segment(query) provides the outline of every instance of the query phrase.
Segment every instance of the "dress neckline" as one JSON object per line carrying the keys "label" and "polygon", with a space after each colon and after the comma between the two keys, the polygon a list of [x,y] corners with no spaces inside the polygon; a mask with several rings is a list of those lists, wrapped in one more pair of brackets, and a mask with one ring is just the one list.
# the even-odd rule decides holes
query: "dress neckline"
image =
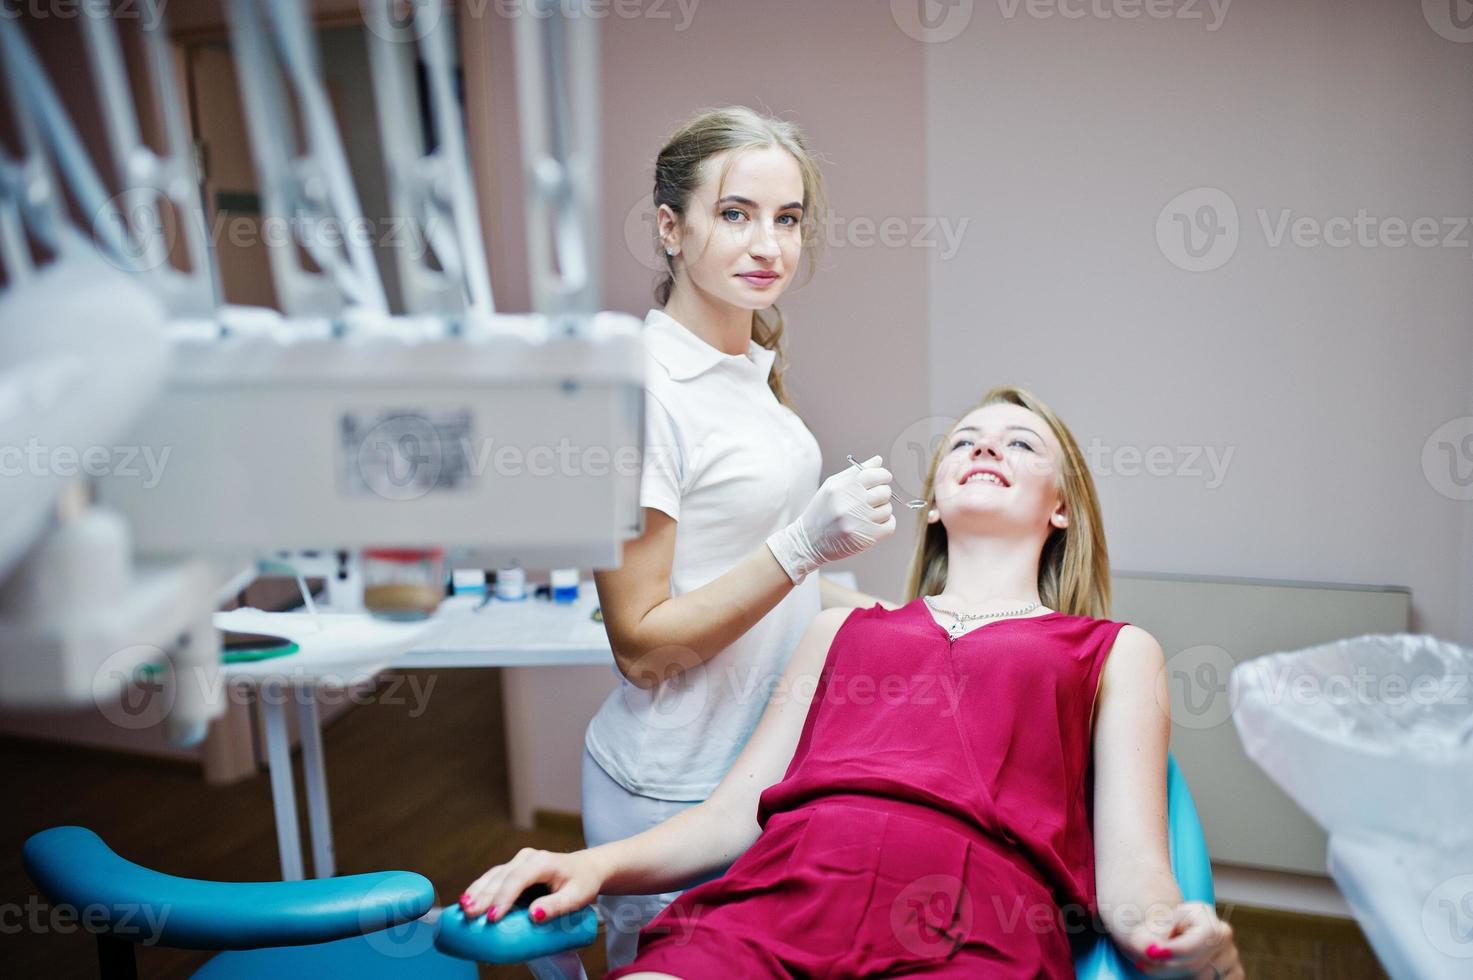
{"label": "dress neckline", "polygon": [[988,621],[973,627],[953,638],[948,628],[942,625],[923,598],[919,596],[912,600],[912,604],[918,607],[920,614],[952,644],[961,639],[987,628],[1005,623],[1023,621],[1043,620],[1066,615],[1055,610],[1039,615],[1014,616]]}

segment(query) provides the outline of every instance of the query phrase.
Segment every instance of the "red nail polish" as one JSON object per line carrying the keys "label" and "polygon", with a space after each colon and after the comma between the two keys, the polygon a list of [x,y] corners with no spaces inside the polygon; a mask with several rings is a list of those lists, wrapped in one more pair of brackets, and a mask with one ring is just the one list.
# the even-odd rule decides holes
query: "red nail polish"
{"label": "red nail polish", "polygon": [[1153,943],[1148,946],[1147,952],[1148,956],[1158,959],[1166,959],[1170,958],[1172,954],[1169,948],[1163,947]]}
{"label": "red nail polish", "polygon": [[544,909],[540,907],[532,910],[531,916],[534,921],[540,922],[545,918],[546,914]]}
{"label": "red nail polish", "polygon": [[491,906],[486,910],[485,915],[489,922],[494,917],[497,910],[495,906]]}

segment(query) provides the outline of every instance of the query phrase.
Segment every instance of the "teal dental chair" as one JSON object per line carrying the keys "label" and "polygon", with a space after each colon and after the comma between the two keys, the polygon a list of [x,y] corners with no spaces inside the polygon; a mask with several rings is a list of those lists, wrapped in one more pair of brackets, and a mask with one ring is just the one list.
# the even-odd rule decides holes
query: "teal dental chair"
{"label": "teal dental chair", "polygon": [[[97,935],[101,973],[105,980],[135,979],[134,944],[222,951],[193,976],[206,980],[268,976],[273,980],[329,976],[426,978],[430,980],[475,980],[477,963],[525,963],[539,980],[584,976],[575,951],[595,940],[599,923],[592,907],[540,924],[532,922],[525,908],[538,892],[529,889],[513,912],[492,926],[482,916],[468,922],[457,904],[442,910],[436,923],[429,921],[435,895],[430,880],[412,872],[392,871],[304,881],[229,883],[179,878],[141,867],[117,855],[94,833],[82,827],[62,826],[35,833],[24,845],[24,864],[39,889],[55,905],[76,908],[79,922]],[[1186,900],[1215,902],[1205,839],[1190,792],[1174,759],[1169,756],[1167,789],[1170,854],[1173,872]],[[1075,958],[1080,980],[1112,980],[1143,977],[1104,935]]]}

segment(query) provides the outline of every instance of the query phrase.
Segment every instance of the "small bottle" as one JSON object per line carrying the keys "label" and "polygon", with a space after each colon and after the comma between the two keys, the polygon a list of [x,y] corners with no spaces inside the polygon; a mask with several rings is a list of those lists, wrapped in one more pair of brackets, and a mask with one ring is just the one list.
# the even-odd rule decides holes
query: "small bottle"
{"label": "small bottle", "polygon": [[552,589],[552,598],[555,603],[571,604],[577,601],[579,593],[579,571],[575,568],[570,569],[555,569],[550,572],[550,582]]}
{"label": "small bottle", "polygon": [[487,589],[487,579],[485,570],[479,569],[456,568],[451,572],[452,592],[456,595],[483,595]]}
{"label": "small bottle", "polygon": [[527,599],[525,570],[516,565],[497,570],[494,594],[497,599],[507,601],[521,601]]}
{"label": "small bottle", "polygon": [[367,548],[362,551],[364,607],[375,617],[392,620],[417,620],[429,617],[438,606],[445,590],[443,550],[438,548]]}

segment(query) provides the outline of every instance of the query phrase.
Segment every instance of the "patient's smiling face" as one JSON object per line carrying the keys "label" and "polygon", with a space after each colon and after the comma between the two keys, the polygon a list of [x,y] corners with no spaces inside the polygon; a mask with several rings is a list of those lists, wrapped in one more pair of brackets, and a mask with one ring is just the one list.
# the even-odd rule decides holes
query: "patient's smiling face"
{"label": "patient's smiling face", "polygon": [[[977,408],[963,417],[948,435],[932,482],[933,506],[927,522],[942,521],[951,535],[970,526],[996,534],[1001,525],[1026,530],[1066,526],[1061,468],[1062,451],[1058,439],[1044,420],[1028,409],[1007,402]],[[1001,483],[975,474],[980,470],[991,470],[1000,476]]]}
{"label": "patient's smiling face", "polygon": [[742,309],[759,310],[773,305],[796,273],[801,255],[804,184],[798,161],[786,150],[775,147],[756,147],[713,155],[702,163],[703,179],[688,201],[681,221],[667,205],[660,208],[659,223],[662,244],[673,247],[691,285],[711,297]]}

